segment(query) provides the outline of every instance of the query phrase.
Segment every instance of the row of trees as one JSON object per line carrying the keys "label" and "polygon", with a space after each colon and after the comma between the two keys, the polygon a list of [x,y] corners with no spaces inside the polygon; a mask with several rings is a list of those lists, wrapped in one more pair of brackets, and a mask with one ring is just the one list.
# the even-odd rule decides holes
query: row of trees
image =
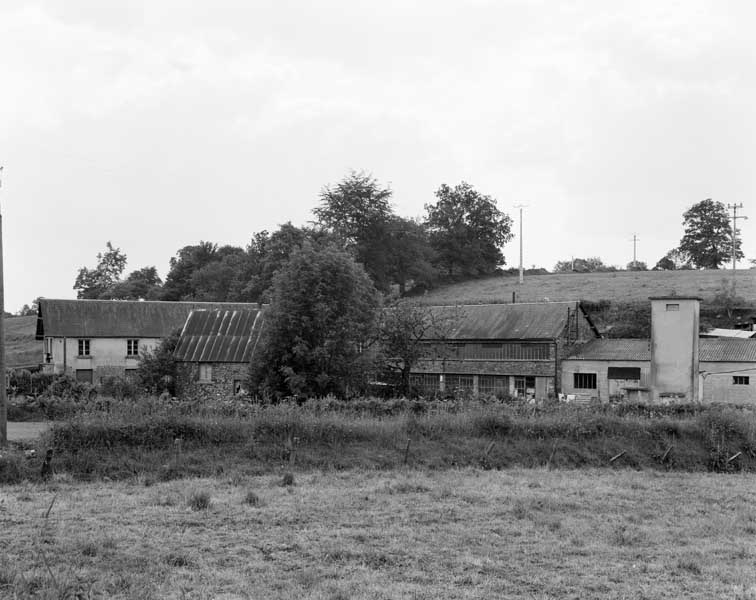
{"label": "row of trees", "polygon": [[494,199],[477,191],[465,181],[453,187],[444,184],[435,192],[436,202],[425,206],[426,215],[423,220],[407,219],[396,214],[391,203],[392,191],[368,174],[353,172],[338,183],[326,187],[320,192],[319,203],[313,210],[314,221],[310,226],[300,227],[287,223],[274,232],[263,231],[253,234],[248,247],[219,246],[209,241],[183,247],[170,260],[170,268],[164,283],[154,267],[146,267],[123,277],[127,256],[109,242],[105,252],[98,254],[96,267],[79,269],[74,286],[79,298],[100,299],[139,299],[218,301],[267,301],[274,274],[287,262],[293,250],[306,242],[317,248],[333,247],[345,251],[362,265],[378,290],[384,293],[396,288],[402,295],[411,287],[427,288],[443,280],[491,275],[506,262],[500,248],[512,238],[510,217],[498,210]]}

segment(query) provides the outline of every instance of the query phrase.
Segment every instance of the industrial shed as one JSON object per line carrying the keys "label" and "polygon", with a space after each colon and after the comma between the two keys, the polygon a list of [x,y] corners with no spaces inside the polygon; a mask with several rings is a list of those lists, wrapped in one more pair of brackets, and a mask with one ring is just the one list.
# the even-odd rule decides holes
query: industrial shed
{"label": "industrial shed", "polygon": [[443,339],[428,339],[423,342],[427,345],[426,357],[418,362],[412,369],[411,382],[421,393],[432,394],[458,390],[469,393],[545,399],[559,390],[561,377],[560,362],[574,344],[598,338],[599,333],[579,302],[545,302],[535,303],[470,305],[430,307],[437,319],[452,319],[452,324]]}
{"label": "industrial shed", "polygon": [[177,393],[182,399],[201,400],[221,399],[246,393],[246,383],[248,379],[251,356],[259,340],[262,326],[264,306],[253,309],[231,310],[193,310],[187,319],[174,352],[174,357],[179,364],[177,386]]}
{"label": "industrial shed", "polygon": [[98,383],[106,375],[128,376],[137,368],[140,354],[153,350],[163,339],[182,329],[191,312],[196,309],[216,309],[235,310],[258,308],[258,304],[240,303],[175,302],[151,301],[40,299],[38,306],[36,340],[43,340],[42,370],[46,372],[68,374],[88,383]]}
{"label": "industrial shed", "polygon": [[[562,361],[562,391],[583,400],[610,401],[636,400],[643,401],[650,399],[650,387],[651,354],[650,339],[600,339],[591,341],[576,349]],[[756,403],[756,339],[722,338],[703,338],[699,339],[698,395],[701,402],[716,402]]]}

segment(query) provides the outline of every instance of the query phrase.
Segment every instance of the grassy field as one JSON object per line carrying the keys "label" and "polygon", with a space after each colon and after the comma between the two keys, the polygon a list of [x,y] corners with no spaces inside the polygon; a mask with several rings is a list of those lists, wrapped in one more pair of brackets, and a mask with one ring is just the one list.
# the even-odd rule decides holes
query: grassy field
{"label": "grassy field", "polygon": [[32,316],[7,318],[4,321],[6,349],[6,362],[8,368],[25,367],[37,365],[42,361],[42,343],[35,340],[37,316]]}
{"label": "grassy field", "polygon": [[24,484],[0,488],[4,551],[0,557],[0,598],[311,598],[315,599],[450,598],[756,598],[756,514],[751,476],[596,470],[581,471],[509,470],[500,472],[465,469],[428,472],[412,470],[385,472],[294,472],[293,485],[282,485],[282,475],[182,480],[145,486],[141,481],[73,484],[64,477],[48,484]]}
{"label": "grassy field", "polygon": [[[703,270],[699,271],[663,271],[599,273],[578,274],[574,273],[526,276],[523,285],[519,285],[517,275],[508,275],[468,281],[430,291],[422,298],[422,302],[443,304],[511,302],[513,292],[517,293],[517,302],[541,301],[545,298],[552,300],[600,300],[604,299],[618,301],[645,300],[650,296],[671,294],[699,296],[710,300],[721,286],[723,279],[731,280],[732,272],[728,270]],[[737,270],[737,293],[749,301],[756,299],[756,270]]]}

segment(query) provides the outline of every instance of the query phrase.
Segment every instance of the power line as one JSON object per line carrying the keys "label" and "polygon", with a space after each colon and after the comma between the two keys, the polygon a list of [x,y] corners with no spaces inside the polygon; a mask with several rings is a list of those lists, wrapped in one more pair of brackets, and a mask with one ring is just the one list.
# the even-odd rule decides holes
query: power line
{"label": "power line", "polygon": [[736,279],[736,258],[737,236],[737,219],[743,219],[747,221],[748,217],[743,215],[737,215],[738,209],[743,209],[743,203],[735,204],[733,203],[732,205],[728,204],[726,208],[732,209],[733,213],[732,220],[733,220],[732,231],[732,263],[733,285],[733,295],[735,291]]}

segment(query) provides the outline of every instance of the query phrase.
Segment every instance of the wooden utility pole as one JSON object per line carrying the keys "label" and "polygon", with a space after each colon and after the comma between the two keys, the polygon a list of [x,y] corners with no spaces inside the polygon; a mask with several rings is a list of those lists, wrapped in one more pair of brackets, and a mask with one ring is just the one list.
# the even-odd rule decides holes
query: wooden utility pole
{"label": "wooden utility pole", "polygon": [[637,234],[633,234],[633,239],[632,237],[633,245],[633,263],[632,261],[633,268],[637,268],[637,241],[639,241]]}
{"label": "wooden utility pole", "polygon": [[523,209],[527,205],[518,205],[514,207],[519,209],[519,248],[520,252],[519,259],[519,284],[524,284],[523,257]]}
{"label": "wooden utility pole", "polygon": [[[4,314],[4,288],[3,265],[2,238],[2,214],[0,210],[0,383],[0,447],[6,446],[8,441],[7,430],[7,393],[6,378],[5,355]],[[2,184],[2,166],[0,166],[0,188]]]}
{"label": "wooden utility pole", "polygon": [[733,294],[735,293],[736,279],[736,252],[737,230],[737,220],[742,219],[747,220],[748,216],[737,215],[737,210],[743,208],[743,203],[727,205],[727,209],[732,209],[733,213],[732,220],[733,220],[732,229],[732,264],[733,286]]}

